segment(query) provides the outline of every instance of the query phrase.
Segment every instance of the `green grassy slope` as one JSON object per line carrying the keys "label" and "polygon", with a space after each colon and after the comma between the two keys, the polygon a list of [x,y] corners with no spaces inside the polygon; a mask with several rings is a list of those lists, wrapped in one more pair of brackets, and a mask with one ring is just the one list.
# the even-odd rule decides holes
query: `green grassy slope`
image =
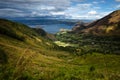
{"label": "green grassy slope", "polygon": [[41,37],[35,32],[30,28],[22,24],[17,23],[6,20],[0,19],[0,80],[119,80],[120,78],[120,70],[119,65],[120,67],[120,56],[111,54],[105,54],[107,55],[97,53],[87,54],[81,56],[77,56],[75,52],[71,52],[69,53],[66,51],[60,50],[61,47],[58,47],[51,42]]}

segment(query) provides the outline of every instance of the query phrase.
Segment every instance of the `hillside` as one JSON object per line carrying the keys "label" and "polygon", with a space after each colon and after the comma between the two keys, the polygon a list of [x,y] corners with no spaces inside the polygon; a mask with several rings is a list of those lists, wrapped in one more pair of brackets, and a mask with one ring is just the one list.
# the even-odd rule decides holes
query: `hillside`
{"label": "hillside", "polygon": [[[95,52],[90,53],[90,52],[85,53],[85,54],[77,48],[67,47],[60,47],[56,45],[51,41],[45,38],[39,34],[33,29],[23,24],[18,23],[8,20],[4,19],[0,19],[0,80],[119,80],[120,78],[120,65],[119,60],[120,62],[120,56],[113,54],[107,54]],[[86,50],[88,49],[84,47]]]}
{"label": "hillside", "polygon": [[[87,28],[85,28],[81,30],[82,29],[76,30],[78,34],[79,33],[91,34],[95,35],[110,36],[120,36],[120,10],[116,10],[118,11],[115,11],[104,17],[98,20],[93,22],[86,25],[84,24],[83,26]],[[81,26],[82,25],[78,26],[81,27]],[[75,32],[74,29],[73,31]]]}
{"label": "hillside", "polygon": [[86,52],[86,48],[83,47],[86,46],[88,50],[88,52],[100,52],[109,54],[112,53],[116,54],[120,54],[120,10],[116,10],[118,11],[115,11],[104,17],[98,20],[88,23],[80,22],[76,23],[76,24],[72,29],[72,31],[60,32],[59,31],[56,35],[56,37],[59,41],[71,44],[77,45],[78,46],[79,44],[79,48],[80,48],[84,51]]}
{"label": "hillside", "polygon": [[45,38],[46,39],[48,39],[52,41],[55,41],[56,39],[54,35],[55,34],[48,33],[44,30],[41,28],[33,28],[33,30],[41,36]]}

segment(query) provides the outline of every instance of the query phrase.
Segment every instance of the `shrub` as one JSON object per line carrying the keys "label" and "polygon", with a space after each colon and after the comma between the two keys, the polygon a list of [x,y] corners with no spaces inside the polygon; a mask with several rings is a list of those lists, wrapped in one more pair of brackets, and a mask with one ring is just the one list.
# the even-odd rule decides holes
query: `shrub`
{"label": "shrub", "polygon": [[0,27],[0,34],[2,34],[13,38],[18,40],[23,41],[25,40],[24,36],[20,35],[16,33],[10,29],[10,30],[6,28],[2,27]]}
{"label": "shrub", "polygon": [[93,66],[91,66],[89,70],[91,72],[95,71],[95,67]]}
{"label": "shrub", "polygon": [[0,48],[0,64],[4,64],[7,63],[8,59],[6,52]]}
{"label": "shrub", "polygon": [[118,75],[114,75],[110,76],[109,80],[120,80],[120,76]]}

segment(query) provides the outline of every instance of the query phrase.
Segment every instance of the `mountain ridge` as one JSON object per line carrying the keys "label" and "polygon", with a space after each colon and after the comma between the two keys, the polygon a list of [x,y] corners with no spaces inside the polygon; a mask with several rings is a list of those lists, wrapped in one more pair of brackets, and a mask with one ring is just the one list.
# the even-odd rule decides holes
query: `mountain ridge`
{"label": "mountain ridge", "polygon": [[[119,33],[120,35],[120,27],[119,29],[120,23],[120,10],[117,10],[104,17],[100,19],[86,25],[85,23],[83,26],[79,25],[78,26],[79,28],[85,26],[87,28],[83,28],[82,30],[77,30],[76,34],[77,33],[81,33],[90,34],[96,35],[109,36],[120,36]],[[75,30],[72,31],[75,32]],[[76,28],[75,26],[74,28]]]}

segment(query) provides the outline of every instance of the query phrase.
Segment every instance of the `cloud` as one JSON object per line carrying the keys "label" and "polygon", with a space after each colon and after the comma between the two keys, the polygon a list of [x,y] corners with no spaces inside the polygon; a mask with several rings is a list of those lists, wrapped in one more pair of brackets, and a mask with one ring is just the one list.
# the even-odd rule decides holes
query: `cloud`
{"label": "cloud", "polygon": [[[33,10],[35,12],[38,14],[35,16],[38,16],[39,13],[39,15],[42,14],[40,15],[45,14],[46,16],[46,13],[50,14],[50,12],[57,12],[66,10],[67,8],[71,6],[71,4],[74,0],[54,0],[55,1],[51,0],[0,0],[0,8],[4,9],[8,8],[11,9],[11,10],[7,10],[8,13],[11,12],[12,13],[12,9],[16,8],[14,9],[18,10],[22,10],[24,15],[24,13],[27,13],[29,16],[31,14],[36,15],[35,14],[36,13],[33,14]],[[13,17],[17,16],[18,15],[13,15]],[[82,1],[80,0],[75,0],[76,1]],[[1,15],[3,12],[0,12]],[[6,13],[7,14],[3,16],[9,15]],[[13,11],[14,14],[15,12],[16,11]],[[20,14],[17,12],[15,13],[17,13]],[[5,10],[4,14],[5,12],[6,12]],[[21,12],[19,13],[21,14]]]}
{"label": "cloud", "polygon": [[7,8],[2,8],[1,10],[0,8],[0,12],[19,12],[17,13],[22,12],[24,11],[22,11],[17,9]]}
{"label": "cloud", "polygon": [[[31,17],[29,16],[33,17],[42,16],[59,15],[63,15],[63,14],[59,12],[63,12],[70,7],[73,2],[80,2],[85,0],[0,0],[0,10],[1,8],[0,13],[0,17],[10,17],[8,16],[13,17],[22,17],[27,16]],[[11,14],[8,14],[9,13]]]}
{"label": "cloud", "polygon": [[70,6],[71,2],[70,0],[53,0],[55,1],[51,0],[1,0],[1,4],[2,2],[3,6],[6,5],[10,7],[14,7],[21,8],[28,10],[36,9],[37,7],[46,6],[46,5],[50,7],[56,7],[54,8],[63,10],[68,7]]}
{"label": "cloud", "polygon": [[38,7],[40,11],[42,6],[42,8],[47,6],[47,8],[48,10],[49,8],[48,7],[50,7],[50,8],[55,10],[55,9],[58,10],[64,10],[71,6],[72,3],[75,2],[80,2],[84,0],[0,0],[0,7],[3,7],[16,8],[14,7],[27,10],[36,10],[37,9],[38,11]]}
{"label": "cloud", "polygon": [[116,0],[114,1],[120,2],[120,0]]}
{"label": "cloud", "polygon": [[88,4],[87,3],[83,4],[77,4],[76,6],[72,6],[67,9],[66,8],[66,12],[74,14],[78,13],[85,12],[89,10],[91,8],[92,4]]}
{"label": "cloud", "polygon": [[90,15],[96,15],[98,13],[95,11],[91,11],[87,13]]}
{"label": "cloud", "polygon": [[118,9],[120,9],[120,4],[115,7]]}
{"label": "cloud", "polygon": [[105,0],[102,0],[98,1],[94,1],[91,3],[96,4],[105,3]]}
{"label": "cloud", "polygon": [[65,15],[65,12],[49,12],[53,15]]}
{"label": "cloud", "polygon": [[72,19],[88,19],[93,20],[102,18],[102,17],[106,15],[97,14],[95,15],[91,15],[87,13],[85,15],[81,14],[72,16]]}
{"label": "cloud", "polygon": [[[84,18],[86,19],[90,19],[94,18],[95,19],[100,18],[105,14],[101,14],[104,13],[103,8],[99,5],[101,4],[106,1],[104,0],[99,1],[93,0],[95,1],[91,2],[88,0],[0,0],[0,17],[29,17],[33,17],[50,16],[59,16],[57,17],[61,16],[65,18],[69,18],[84,19]],[[116,1],[120,1],[120,0],[116,0]]]}
{"label": "cloud", "polygon": [[[87,7],[86,6],[84,6],[85,8],[84,9],[80,7],[83,7],[84,4],[82,4],[82,6],[80,6],[81,4],[79,4],[79,6],[72,7],[68,9],[70,11],[66,11],[66,14],[70,15],[72,19],[99,19],[107,15],[112,12],[111,11],[104,11],[104,12],[102,12],[99,10],[100,8],[96,8],[97,6],[93,8],[94,5],[91,4],[87,4]],[[86,4],[85,4],[86,5]],[[88,6],[89,5],[89,6]]]}
{"label": "cloud", "polygon": [[67,13],[70,17],[71,16],[72,19],[97,19],[102,17],[103,16],[97,13],[99,12],[95,11],[100,9],[101,8],[96,6],[93,8],[94,5],[89,3],[84,3],[86,4],[77,4],[77,5],[73,7],[73,6],[67,9],[69,10],[66,10],[66,15]]}
{"label": "cloud", "polygon": [[13,14],[15,16],[22,17],[27,16],[27,14],[20,10],[16,9],[7,8],[3,8],[1,9],[0,10],[0,16],[5,17],[13,17]]}
{"label": "cloud", "polygon": [[98,4],[100,2],[93,1],[95,2],[91,2],[94,4]]}
{"label": "cloud", "polygon": [[92,5],[93,4],[89,4],[85,3],[87,4],[79,4],[75,7],[77,7],[81,10],[87,9],[91,7]]}

